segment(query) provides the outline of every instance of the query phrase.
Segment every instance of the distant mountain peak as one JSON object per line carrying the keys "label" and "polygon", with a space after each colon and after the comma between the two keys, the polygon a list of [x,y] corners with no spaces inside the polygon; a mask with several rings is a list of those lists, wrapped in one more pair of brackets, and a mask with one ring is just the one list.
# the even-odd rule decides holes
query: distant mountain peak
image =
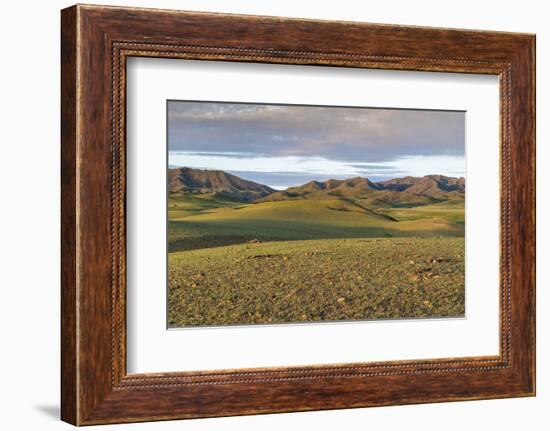
{"label": "distant mountain peak", "polygon": [[439,197],[447,193],[454,192],[465,193],[465,177],[455,178],[437,174],[438,175],[428,175],[421,177],[415,177],[409,176],[385,181],[378,183],[384,189],[401,192],[404,191],[422,196],[435,197]]}
{"label": "distant mountain peak", "polygon": [[267,186],[247,180],[220,170],[211,170],[183,167],[181,168],[168,169],[168,186],[170,192],[181,192],[209,194],[214,194],[245,202],[250,202],[275,192],[275,190]]}

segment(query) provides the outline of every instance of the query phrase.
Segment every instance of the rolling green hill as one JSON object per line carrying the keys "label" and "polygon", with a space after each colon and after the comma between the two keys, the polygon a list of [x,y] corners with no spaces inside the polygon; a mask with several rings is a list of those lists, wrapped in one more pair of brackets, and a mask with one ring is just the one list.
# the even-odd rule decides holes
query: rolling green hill
{"label": "rolling green hill", "polygon": [[376,183],[364,178],[352,178],[345,180],[312,181],[299,187],[293,187],[280,191],[219,171],[179,168],[169,170],[168,216],[169,220],[168,238],[170,251],[176,251],[235,244],[254,240],[263,241],[278,241],[340,238],[425,236],[464,236],[464,179],[432,175],[421,177],[408,177]]}
{"label": "rolling green hill", "polygon": [[171,195],[169,201],[169,251],[175,251],[240,243],[256,239],[262,241],[318,239],[325,238],[391,237],[410,236],[464,236],[464,209],[463,200],[446,201],[414,207],[396,207],[381,205],[362,199],[339,198],[264,202],[247,204],[221,199],[213,195],[187,195]]}

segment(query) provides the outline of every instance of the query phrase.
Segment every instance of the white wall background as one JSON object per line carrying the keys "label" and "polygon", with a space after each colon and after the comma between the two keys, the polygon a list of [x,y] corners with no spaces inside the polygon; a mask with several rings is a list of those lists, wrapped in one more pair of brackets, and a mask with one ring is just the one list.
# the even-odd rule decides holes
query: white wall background
{"label": "white wall background", "polygon": [[[3,296],[0,302],[1,335],[0,374],[0,428],[9,430],[38,429],[42,431],[71,429],[57,419],[59,407],[59,120],[59,10],[72,3],[58,0],[36,1],[4,2],[0,19],[2,62],[0,66],[0,177],[2,204],[0,208],[0,286]],[[359,21],[527,32],[537,33],[538,199],[538,397],[532,398],[272,415],[99,427],[95,429],[173,430],[205,430],[352,429],[465,430],[486,427],[503,431],[521,429],[544,430],[550,422],[550,320],[546,312],[550,306],[550,296],[545,291],[550,275],[544,264],[550,257],[550,230],[543,220],[550,218],[550,169],[542,170],[550,161],[550,151],[546,145],[550,128],[546,119],[550,117],[550,30],[545,2],[536,0],[510,1],[499,0],[489,1],[463,0],[459,2],[390,0],[384,2],[281,0],[246,1],[242,0],[135,0],[114,2],[102,0],[106,4]]]}

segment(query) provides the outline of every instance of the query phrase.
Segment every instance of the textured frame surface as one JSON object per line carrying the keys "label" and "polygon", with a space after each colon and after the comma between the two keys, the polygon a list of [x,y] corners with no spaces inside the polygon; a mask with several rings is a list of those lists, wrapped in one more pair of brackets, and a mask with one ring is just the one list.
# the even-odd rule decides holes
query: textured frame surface
{"label": "textured frame surface", "polygon": [[[535,211],[534,73],[535,39],[533,35],[244,16],[79,5],[62,10],[62,419],[76,425],[368,406],[535,395]],[[131,56],[371,68],[493,74],[500,76],[501,168],[500,352],[498,356],[237,370],[126,375],[125,244],[126,59]]]}

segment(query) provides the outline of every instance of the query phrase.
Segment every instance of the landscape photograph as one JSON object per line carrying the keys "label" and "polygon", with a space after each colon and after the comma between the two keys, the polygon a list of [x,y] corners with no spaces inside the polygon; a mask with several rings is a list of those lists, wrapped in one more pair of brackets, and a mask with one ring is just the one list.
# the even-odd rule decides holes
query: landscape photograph
{"label": "landscape photograph", "polygon": [[453,318],[465,316],[465,112],[454,111],[168,100],[167,105],[167,247],[168,251],[167,324],[170,328],[427,318]]}

